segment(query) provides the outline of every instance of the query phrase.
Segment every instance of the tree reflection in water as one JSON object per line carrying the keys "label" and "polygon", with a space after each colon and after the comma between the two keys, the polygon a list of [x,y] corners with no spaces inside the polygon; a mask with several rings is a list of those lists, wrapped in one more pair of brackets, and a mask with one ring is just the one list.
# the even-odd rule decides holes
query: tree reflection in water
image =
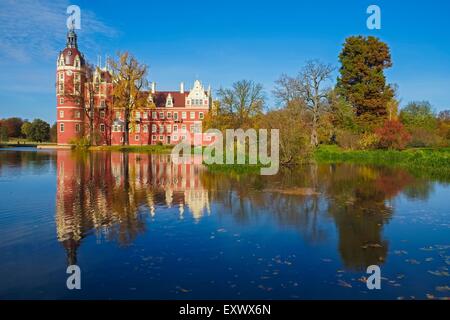
{"label": "tree reflection in water", "polygon": [[[292,226],[298,229],[305,240],[313,242],[324,241],[327,237],[327,231],[323,226],[322,219],[333,218],[338,234],[338,248],[345,268],[357,271],[365,270],[368,265],[382,264],[388,253],[388,243],[382,235],[384,225],[388,223],[394,211],[393,199],[403,190],[407,191],[406,196],[414,198],[426,196],[432,184],[415,178],[406,171],[397,169],[347,164],[327,165],[311,165],[295,170],[283,170],[276,176],[271,177],[253,176],[244,176],[229,178],[229,173],[211,174],[203,176],[203,181],[215,202],[220,201],[239,222],[248,221],[253,215],[269,211],[279,224]],[[303,195],[294,193],[298,189],[306,191]]]}
{"label": "tree reflection in water", "polygon": [[368,265],[381,264],[386,259],[389,243],[383,237],[383,229],[394,213],[393,199],[403,191],[410,198],[427,198],[431,185],[402,170],[370,166],[345,164],[333,165],[327,164],[305,166],[294,170],[281,170],[276,176],[236,175],[229,173],[211,173],[198,164],[173,164],[168,155],[157,155],[111,152],[77,153],[61,150],[57,154],[57,204],[56,219],[58,239],[67,251],[68,264],[76,264],[76,252],[82,240],[91,232],[95,232],[98,241],[116,241],[123,247],[133,242],[139,234],[146,232],[146,215],[154,216],[157,209],[162,211],[172,207],[178,211],[180,218],[189,211],[195,221],[199,221],[204,214],[210,214],[210,203],[215,203],[225,210],[216,210],[215,215],[229,214],[238,224],[250,224],[261,215],[268,215],[280,226],[294,227],[307,242],[323,242],[330,236],[324,220],[334,221],[338,235],[338,249],[344,265],[347,269],[364,270]]}

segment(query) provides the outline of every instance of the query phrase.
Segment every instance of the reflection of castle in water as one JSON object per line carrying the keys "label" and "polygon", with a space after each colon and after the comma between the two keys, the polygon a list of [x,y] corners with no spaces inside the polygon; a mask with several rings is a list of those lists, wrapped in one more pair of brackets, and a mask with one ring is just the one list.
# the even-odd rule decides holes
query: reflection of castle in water
{"label": "reflection of castle in water", "polygon": [[174,164],[171,160],[169,155],[163,155],[99,152],[80,154],[65,150],[59,150],[57,154],[57,189],[56,220],[58,240],[63,243],[68,255],[68,264],[76,264],[76,251],[81,240],[93,229],[99,242],[103,239],[114,240],[123,245],[132,242],[138,234],[145,231],[145,215],[142,213],[147,212],[153,217],[159,212],[174,207],[182,219],[189,211],[195,220],[199,219],[206,213],[210,214],[208,192],[200,183],[200,173],[204,168],[199,164]]}

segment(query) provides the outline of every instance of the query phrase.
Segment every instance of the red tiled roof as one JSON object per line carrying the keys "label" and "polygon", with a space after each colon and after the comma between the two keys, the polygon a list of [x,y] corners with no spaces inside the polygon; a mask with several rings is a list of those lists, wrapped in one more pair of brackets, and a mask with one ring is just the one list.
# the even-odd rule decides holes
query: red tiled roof
{"label": "red tiled roof", "polygon": [[[156,91],[156,92],[153,96],[153,101],[158,108],[165,107],[166,105],[166,101],[169,94],[172,96],[173,103],[173,107],[176,108],[184,108],[185,106],[185,101],[186,97],[190,94],[186,90],[183,94],[178,91]],[[149,92],[148,92],[143,93],[147,96],[148,96]]]}

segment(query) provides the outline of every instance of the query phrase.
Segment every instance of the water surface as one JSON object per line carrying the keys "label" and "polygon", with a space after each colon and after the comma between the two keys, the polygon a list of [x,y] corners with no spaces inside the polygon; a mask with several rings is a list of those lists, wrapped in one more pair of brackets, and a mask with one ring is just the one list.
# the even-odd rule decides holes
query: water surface
{"label": "water surface", "polygon": [[[450,238],[450,187],[445,181],[417,178],[406,170],[351,164],[319,164],[281,172],[277,176],[239,175],[209,172],[200,165],[174,165],[168,156],[114,152],[74,153],[68,150],[46,151],[28,148],[0,149],[0,299],[167,299],[411,299],[444,298],[449,296]],[[66,267],[75,263],[82,269],[82,289],[69,291],[66,287]],[[382,289],[371,291],[365,285],[366,269],[370,265],[380,265],[382,273]]]}

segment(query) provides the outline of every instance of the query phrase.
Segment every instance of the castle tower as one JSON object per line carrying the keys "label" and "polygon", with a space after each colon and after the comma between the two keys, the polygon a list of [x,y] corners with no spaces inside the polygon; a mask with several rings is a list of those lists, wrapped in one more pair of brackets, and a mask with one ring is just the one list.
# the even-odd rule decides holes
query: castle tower
{"label": "castle tower", "polygon": [[57,111],[57,142],[62,145],[71,143],[71,141],[84,135],[84,119],[85,115],[84,104],[84,84],[86,80],[86,65],[84,57],[78,49],[76,32],[72,29],[68,31],[66,46],[64,50],[60,52],[57,60],[56,83]]}

